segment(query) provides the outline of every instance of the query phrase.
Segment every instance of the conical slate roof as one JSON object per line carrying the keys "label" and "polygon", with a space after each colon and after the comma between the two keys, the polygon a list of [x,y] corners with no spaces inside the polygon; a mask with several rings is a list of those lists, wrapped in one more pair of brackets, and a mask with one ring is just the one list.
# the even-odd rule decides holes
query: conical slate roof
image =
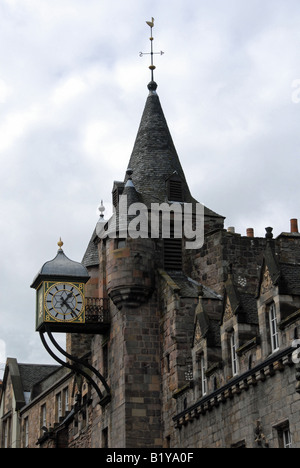
{"label": "conical slate roof", "polygon": [[[174,177],[181,182],[181,191],[182,197],[178,201],[195,204],[198,202],[191,195],[168,125],[157,92],[157,84],[153,81],[148,84],[149,93],[141,120],[134,146],[130,159],[124,182],[115,182],[115,187],[120,189],[123,194],[128,196],[129,205],[138,201],[150,208],[152,203],[161,203],[175,201],[168,199],[168,181]],[[85,267],[94,266],[97,262],[98,255],[96,243],[98,235],[94,232],[84,256],[82,262]],[[222,227],[224,218],[208,208],[204,206],[204,211],[205,217],[217,220],[218,225]]]}
{"label": "conical slate roof", "polygon": [[[167,192],[166,181],[175,174],[179,176],[182,182],[183,201],[188,202],[195,202],[190,193],[180,161],[175,147],[161,106],[159,97],[156,91],[157,87],[156,83],[152,82],[148,86],[150,91],[147,100],[128,167],[133,171],[132,180],[137,191],[142,196],[142,200],[146,205],[157,202],[162,203],[167,201]],[[129,177],[126,175],[125,183]]]}

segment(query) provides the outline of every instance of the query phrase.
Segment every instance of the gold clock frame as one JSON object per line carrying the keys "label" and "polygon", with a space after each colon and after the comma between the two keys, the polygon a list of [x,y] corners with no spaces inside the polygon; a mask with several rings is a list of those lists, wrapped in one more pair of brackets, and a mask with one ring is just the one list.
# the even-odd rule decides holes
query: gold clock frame
{"label": "gold clock frame", "polygon": [[[68,325],[68,324],[76,326],[77,325],[85,325],[85,284],[81,282],[62,280],[57,281],[53,280],[46,280],[39,285],[37,289],[36,300],[36,330],[40,330],[43,326],[43,324],[62,324]],[[59,286],[64,284],[73,287],[78,290],[81,295],[82,301],[83,302],[82,309],[79,315],[69,320],[65,320],[53,317],[50,313],[47,307],[47,301],[46,299],[50,289],[51,289],[55,286],[59,287]]]}

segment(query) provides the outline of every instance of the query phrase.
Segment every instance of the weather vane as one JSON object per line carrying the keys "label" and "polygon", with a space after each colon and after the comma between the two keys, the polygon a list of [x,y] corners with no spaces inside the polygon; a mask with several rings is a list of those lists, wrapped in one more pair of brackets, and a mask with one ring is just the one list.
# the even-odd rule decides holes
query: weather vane
{"label": "weather vane", "polygon": [[151,51],[150,53],[146,53],[140,52],[140,57],[142,57],[145,55],[151,55],[151,64],[149,67],[149,68],[151,71],[151,80],[154,81],[154,71],[156,68],[154,65],[154,60],[153,56],[156,55],[163,55],[164,53],[163,51],[157,52],[153,52],[153,42],[154,40],[152,32],[154,25],[154,19],[153,17],[151,21],[146,21],[146,24],[150,27],[151,31],[151,35],[150,39],[151,45]]}

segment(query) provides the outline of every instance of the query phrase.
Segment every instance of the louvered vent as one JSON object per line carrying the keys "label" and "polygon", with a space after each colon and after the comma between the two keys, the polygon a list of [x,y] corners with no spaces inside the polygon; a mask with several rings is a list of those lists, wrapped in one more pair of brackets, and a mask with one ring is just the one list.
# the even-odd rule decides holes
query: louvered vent
{"label": "louvered vent", "polygon": [[170,201],[183,201],[182,186],[182,181],[180,180],[169,179],[169,191],[168,196]]}
{"label": "louvered vent", "polygon": [[112,197],[113,205],[116,209],[117,208],[119,203],[119,199],[123,192],[124,188],[124,183],[115,181],[112,193]]}
{"label": "louvered vent", "polygon": [[118,189],[115,189],[113,192],[113,206],[116,207],[118,206],[119,198],[119,193]]}
{"label": "louvered vent", "polygon": [[182,240],[180,239],[174,239],[170,238],[172,239],[164,239],[164,268],[167,270],[182,270]]}

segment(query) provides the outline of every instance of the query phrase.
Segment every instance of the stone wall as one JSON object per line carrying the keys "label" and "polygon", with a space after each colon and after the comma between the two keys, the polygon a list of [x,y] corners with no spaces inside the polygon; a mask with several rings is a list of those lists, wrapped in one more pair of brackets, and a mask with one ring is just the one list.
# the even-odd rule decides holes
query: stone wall
{"label": "stone wall", "polygon": [[[292,436],[293,446],[300,446],[300,424],[299,419],[300,403],[299,396],[295,391],[295,367],[287,360],[283,367],[274,367],[271,373],[266,370],[265,379],[255,380],[249,377],[247,381],[242,383],[239,388],[233,386],[231,392],[229,388],[219,395],[212,398],[179,419],[177,427],[177,438],[174,447],[187,448],[231,448],[244,446],[248,448],[270,447],[277,449],[280,445],[280,432],[284,427],[289,427]],[[260,421],[261,431],[256,433],[257,421]]]}
{"label": "stone wall", "polygon": [[224,283],[227,279],[230,268],[232,265],[235,283],[241,290],[245,290],[249,293],[255,294],[257,285],[258,269],[262,262],[263,253],[266,243],[266,238],[255,238],[243,237],[238,234],[234,234],[221,230],[206,236],[205,242],[203,248],[195,256],[191,273],[193,278],[218,292],[222,295]]}
{"label": "stone wall", "polygon": [[160,365],[159,320],[155,300],[151,299],[149,303],[137,309],[125,309],[119,310],[112,305],[111,315],[112,323],[109,337],[95,337],[93,347],[94,364],[99,368],[100,372],[104,372],[103,363],[103,346],[108,346],[108,384],[112,390],[112,400],[106,407],[101,408],[93,402],[93,412],[92,447],[103,447],[102,435],[107,434],[109,446],[114,448],[147,447],[161,447],[161,432]]}
{"label": "stone wall", "polygon": [[[73,374],[64,368],[62,368],[57,373],[55,382],[49,389],[43,392],[21,411],[22,419],[22,437],[21,444],[24,449],[25,441],[25,422],[28,417],[28,423],[29,431],[28,437],[29,441],[29,448],[40,448],[37,444],[38,439],[44,437],[44,431],[42,430],[42,426],[46,426],[49,431],[59,425],[60,420],[58,412],[58,394],[61,398],[62,411],[62,419],[71,408],[73,402],[72,398],[73,382]],[[55,446],[55,442],[49,438],[47,436],[42,443],[41,446],[45,448]],[[68,392],[69,406],[68,411],[65,405],[64,395],[67,390]],[[43,423],[42,416],[42,409],[44,406],[46,410],[46,421]]]}
{"label": "stone wall", "polygon": [[177,406],[176,400],[185,390],[189,388],[190,371],[192,370],[192,359],[191,350],[194,328],[194,322],[195,308],[198,301],[193,298],[187,298],[181,297],[177,286],[167,273],[161,272],[161,276],[159,281],[160,311],[161,315],[160,326],[161,344],[162,348],[161,363],[162,401],[163,446],[167,448],[173,443],[176,436],[172,417],[176,414]]}
{"label": "stone wall", "polygon": [[103,408],[99,406],[97,398],[93,390],[93,424],[91,438],[91,444],[92,448],[102,447],[106,444],[104,438],[108,438],[108,445],[116,448],[125,446],[125,428],[124,424],[125,416],[125,400],[124,396],[125,384],[124,357],[124,344],[123,339],[124,321],[124,317],[121,311],[112,304],[110,309],[111,321],[111,327],[107,336],[95,335],[92,348],[93,366],[97,368],[102,375],[105,375],[104,350],[104,346],[108,346],[108,377],[107,382],[112,392],[112,399],[110,403]]}

